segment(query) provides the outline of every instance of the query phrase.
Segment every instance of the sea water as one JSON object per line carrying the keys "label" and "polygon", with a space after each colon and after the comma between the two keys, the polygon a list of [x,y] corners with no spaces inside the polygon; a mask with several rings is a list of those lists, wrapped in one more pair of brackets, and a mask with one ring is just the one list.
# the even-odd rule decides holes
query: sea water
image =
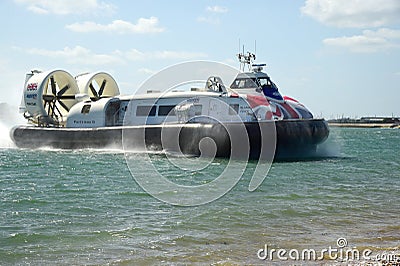
{"label": "sea water", "polygon": [[[254,191],[249,193],[248,186],[252,171],[258,162],[250,161],[244,175],[235,187],[224,196],[210,203],[193,207],[174,206],[158,200],[145,192],[135,181],[126,163],[123,151],[113,150],[54,150],[50,149],[32,150],[15,148],[4,136],[0,153],[0,264],[65,265],[142,265],[165,264],[169,265],[194,264],[277,264],[342,263],[336,258],[328,258],[324,253],[324,260],[308,260],[298,261],[275,257],[265,258],[264,248],[288,251],[310,249],[320,251],[329,247],[338,248],[338,239],[346,240],[346,247],[359,250],[369,249],[374,254],[398,252],[400,245],[400,131],[395,129],[365,129],[331,128],[330,138],[319,150],[321,156],[315,159],[273,163],[265,181]],[[187,185],[210,181],[220,173],[228,163],[228,159],[215,159],[206,168],[193,171],[178,171],[165,154],[151,154],[151,159],[159,169],[164,169],[167,176],[171,181]],[[141,162],[147,155],[138,155],[132,172],[145,170]]]}

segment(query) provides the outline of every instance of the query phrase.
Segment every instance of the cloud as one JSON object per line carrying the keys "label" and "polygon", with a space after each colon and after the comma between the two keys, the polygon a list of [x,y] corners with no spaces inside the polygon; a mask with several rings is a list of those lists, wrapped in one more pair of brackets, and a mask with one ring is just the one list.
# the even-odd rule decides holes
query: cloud
{"label": "cloud", "polygon": [[114,13],[116,9],[114,5],[103,2],[100,2],[96,0],[33,0],[14,0],[14,2],[21,5],[26,7],[30,11],[37,14],[54,14],[58,15],[79,14],[95,14]]}
{"label": "cloud", "polygon": [[198,22],[210,24],[215,25],[219,24],[220,22],[219,18],[212,17],[208,16],[208,17],[203,16],[199,16],[197,19]]}
{"label": "cloud", "polygon": [[120,52],[116,51],[111,54],[95,54],[90,50],[86,48],[79,46],[75,46],[74,48],[66,47],[62,50],[52,50],[40,49],[34,48],[27,50],[27,53],[33,55],[38,55],[51,58],[57,59],[64,60],[68,63],[72,64],[95,65],[99,65],[118,64],[123,63],[123,59],[119,57],[119,53]]}
{"label": "cloud", "polygon": [[400,22],[400,0],[333,0],[306,0],[305,4],[301,9],[302,13],[311,17],[322,23],[330,26],[343,27],[363,28],[370,27],[380,27],[398,23]]}
{"label": "cloud", "polygon": [[209,6],[205,9],[208,11],[214,13],[227,13],[228,11],[229,10],[225,7],[214,5],[216,6]]}
{"label": "cloud", "polygon": [[157,71],[152,70],[147,68],[141,68],[139,69],[138,70],[139,74],[140,73],[152,75],[156,73]]}
{"label": "cloud", "polygon": [[120,20],[115,20],[110,24],[104,25],[93,22],[73,23],[75,24],[66,25],[66,28],[72,31],[77,32],[83,33],[92,32],[113,32],[121,34],[134,33],[157,33],[165,31],[165,29],[159,26],[158,17],[151,17],[149,18],[139,18],[136,24],[132,24],[131,22]]}
{"label": "cloud", "polygon": [[[70,64],[89,65],[98,65],[125,64],[129,61],[161,60],[185,60],[205,58],[207,55],[203,53],[196,52],[176,51],[167,51],[169,50],[162,51],[142,52],[136,49],[134,49],[127,51],[123,51],[115,50],[108,54],[99,54],[92,51],[91,50],[81,46],[76,46],[72,48],[66,47],[61,50],[52,50],[33,48],[26,50],[25,52],[31,55],[37,55],[54,59],[66,62]],[[14,50],[23,51],[23,49],[18,47],[14,47]]]}
{"label": "cloud", "polygon": [[197,21],[201,23],[205,23],[209,24],[216,25],[220,23],[220,14],[226,13],[228,12],[228,8],[220,6],[214,5],[216,6],[207,6],[206,8],[206,12],[207,10],[208,14],[204,16],[204,15],[197,17]]}
{"label": "cloud", "polygon": [[125,53],[126,58],[127,58],[133,61],[138,61],[154,59],[160,59],[167,60],[165,59],[189,60],[198,59],[207,57],[207,54],[203,53],[196,52],[176,51],[170,51],[166,50],[162,51],[144,52],[142,52],[136,49],[133,49]]}
{"label": "cloud", "polygon": [[344,48],[354,52],[367,53],[371,53],[378,52],[394,48],[400,48],[400,30],[394,30],[386,28],[382,28],[375,31],[369,30],[364,30],[361,35],[356,35],[348,37],[346,36],[334,38],[328,38],[323,40],[323,43],[328,46],[332,46]]}

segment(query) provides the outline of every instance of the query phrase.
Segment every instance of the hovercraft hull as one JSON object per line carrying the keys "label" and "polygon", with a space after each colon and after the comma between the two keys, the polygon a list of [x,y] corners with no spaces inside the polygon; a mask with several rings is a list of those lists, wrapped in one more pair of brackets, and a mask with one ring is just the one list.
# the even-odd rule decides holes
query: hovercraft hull
{"label": "hovercraft hull", "polygon": [[[237,123],[214,124],[208,123],[188,123],[184,124],[132,126],[88,128],[63,128],[53,127],[19,126],[12,128],[10,135],[17,147],[24,148],[39,148],[46,147],[62,149],[109,148],[164,150],[197,156],[201,154],[199,144],[203,138],[209,138],[213,140],[216,148],[215,157],[230,157],[233,146],[229,135],[240,128]],[[240,156],[245,158],[258,159],[261,152],[262,140],[260,127],[267,127],[267,136],[262,136],[271,139],[276,137],[276,141],[270,152],[274,152],[275,160],[293,159],[314,156],[317,145],[325,141],[329,134],[329,129],[325,119],[309,119],[307,120],[287,120],[255,123],[250,122],[241,124],[245,126],[249,142],[249,149]],[[178,136],[179,150],[171,150],[161,143],[164,136]]]}

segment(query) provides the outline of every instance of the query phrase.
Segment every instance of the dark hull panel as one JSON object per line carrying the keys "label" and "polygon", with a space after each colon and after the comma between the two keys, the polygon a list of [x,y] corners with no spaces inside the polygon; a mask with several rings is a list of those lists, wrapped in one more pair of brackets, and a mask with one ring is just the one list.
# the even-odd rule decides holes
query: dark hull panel
{"label": "dark hull panel", "polygon": [[[200,150],[207,156],[230,157],[232,152],[233,157],[240,157],[256,159],[260,156],[262,138],[264,142],[263,150],[268,149],[262,158],[268,158],[270,152],[272,159],[275,148],[275,159],[288,159],[306,156],[312,156],[318,144],[324,142],[329,134],[329,127],[324,119],[312,119],[310,120],[286,120],[273,122],[249,123],[238,124],[232,123],[222,124],[205,124],[197,123],[166,125],[132,126],[128,127],[80,128],[52,128],[28,126],[18,126],[13,128],[10,134],[12,139],[17,146],[23,148],[35,148],[46,147],[66,149],[99,148],[121,148],[139,150],[143,149],[164,150],[175,152],[181,152],[188,155],[200,155]],[[212,140],[215,145],[210,145],[211,141],[206,141],[199,147],[199,142],[204,139]],[[248,135],[243,139],[243,133]],[[246,131],[242,132],[245,127]]]}

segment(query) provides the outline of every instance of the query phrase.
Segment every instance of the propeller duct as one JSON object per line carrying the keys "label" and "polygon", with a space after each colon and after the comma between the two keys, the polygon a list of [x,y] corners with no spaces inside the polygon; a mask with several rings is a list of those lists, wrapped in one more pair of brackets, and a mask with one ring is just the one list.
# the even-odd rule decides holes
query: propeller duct
{"label": "propeller duct", "polygon": [[97,72],[93,73],[87,73],[79,75],[76,78],[77,83],[81,94],[85,94],[89,95],[89,96],[92,101],[96,101],[102,98],[111,97],[115,96],[120,94],[118,86],[116,82],[113,77],[109,74],[104,72]]}
{"label": "propeller duct", "polygon": [[30,121],[40,125],[53,126],[63,126],[69,111],[72,106],[77,103],[75,95],[79,93],[79,89],[75,80],[69,73],[63,70],[51,70],[53,71],[41,72],[35,72],[26,82],[24,90],[24,98],[26,110],[25,115]]}

